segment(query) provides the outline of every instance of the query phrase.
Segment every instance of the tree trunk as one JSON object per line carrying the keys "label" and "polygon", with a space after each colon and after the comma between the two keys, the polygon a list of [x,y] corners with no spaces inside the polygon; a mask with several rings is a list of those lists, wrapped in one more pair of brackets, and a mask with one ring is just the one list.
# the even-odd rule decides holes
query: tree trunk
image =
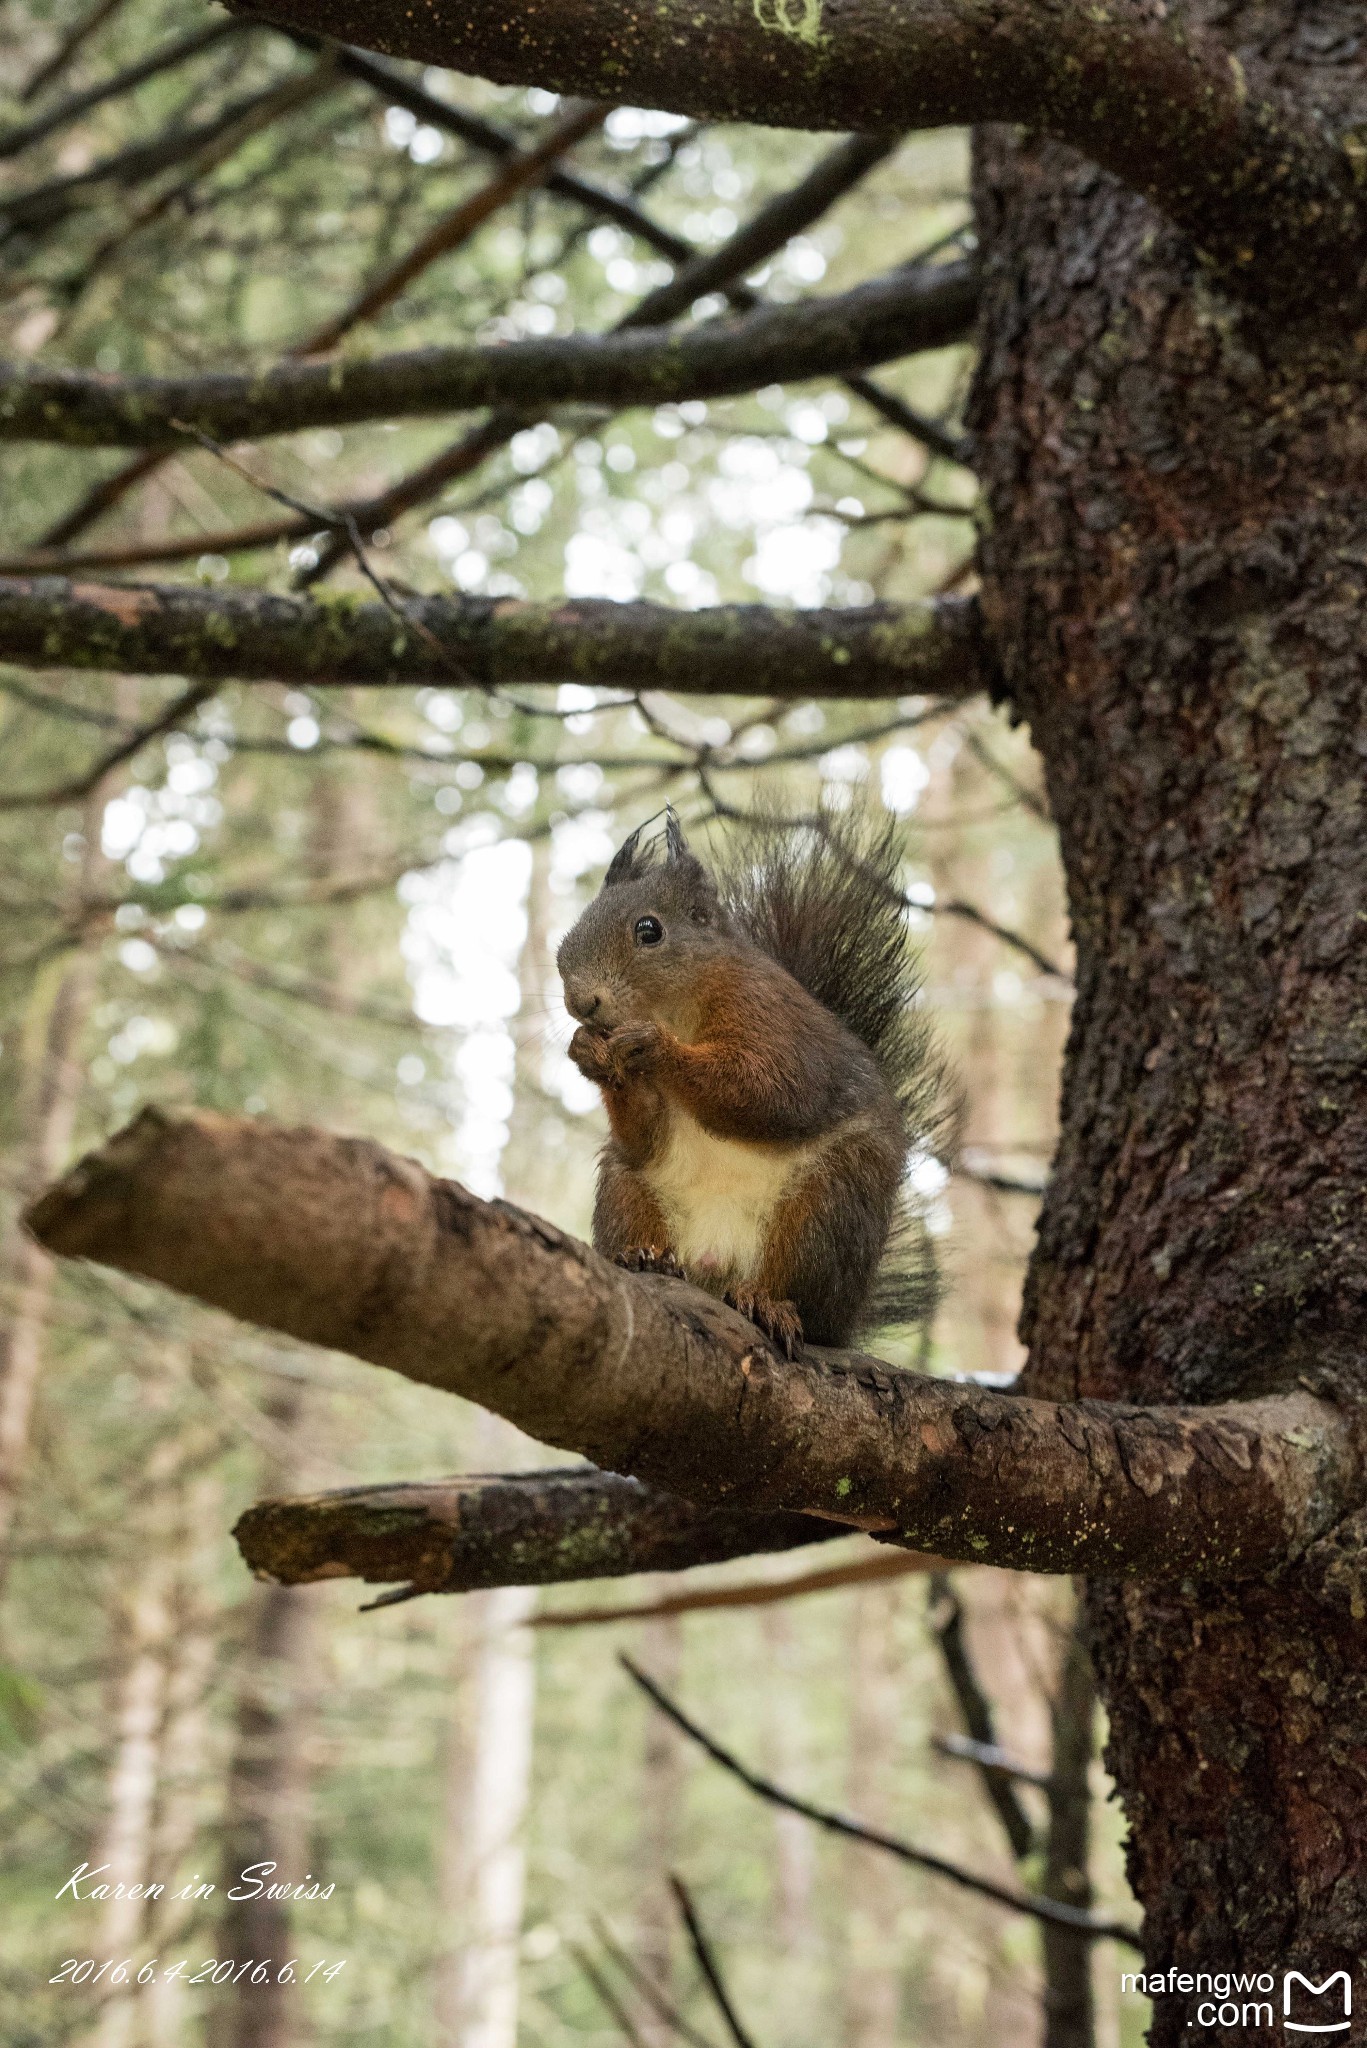
{"label": "tree trunk", "polygon": [[519,1942],[522,1919],[525,1861],[521,1830],[530,1782],[535,1684],[532,1641],[525,1627],[537,1599],[532,1588],[505,1587],[467,1596],[465,1653],[474,1648],[467,1728],[454,1733],[448,1776],[441,1893],[446,1914],[462,1931],[437,1970],[437,2040],[441,2048],[514,2048],[517,2032]]}
{"label": "tree trunk", "polygon": [[[818,1938],[813,1909],[817,1868],[816,1833],[804,1818],[782,1807],[774,1809],[772,1862],[775,1932],[785,1978],[790,1982],[795,1972],[802,1973],[804,1994],[811,1997],[818,1975],[812,1967]],[[793,1618],[788,1605],[778,1604],[760,1610],[760,1631],[765,1661],[773,1680],[777,1709],[768,1719],[765,1765],[774,1780],[783,1784],[802,1783],[807,1769],[804,1699],[800,1685]]]}
{"label": "tree trunk", "polygon": [[[669,1888],[669,1875],[679,1862],[685,1759],[681,1737],[662,1715],[652,1711],[647,1714],[640,1789],[640,1830],[639,1839],[640,1901],[636,1917],[635,1958],[671,2000],[676,1996],[675,1973],[677,1912]],[[679,1692],[682,1666],[683,1622],[676,1614],[650,1618],[641,1629],[639,1652],[644,1667],[671,1695]],[[673,2028],[654,2011],[643,2011],[638,2023],[644,2048],[667,2048],[676,2037]],[[662,1593],[668,1588],[664,1579],[654,1582]]]}
{"label": "tree trunk", "polygon": [[[155,1547],[141,1564],[134,1584],[121,1603],[121,1654],[113,1701],[114,1749],[109,1773],[107,1818],[91,1863],[105,1872],[107,1882],[135,1888],[162,1875],[152,1869],[150,1859],[170,1620],[168,1601],[169,1559],[163,1547]],[[86,2048],[129,2048],[138,2001],[135,1973],[143,1960],[139,1950],[146,1908],[140,1897],[109,1898],[100,1909],[97,1956],[132,1965],[122,1986],[107,1994],[95,2025],[85,2039]]]}
{"label": "tree trunk", "polygon": [[[273,1882],[302,1882],[306,1875],[310,1779],[308,1751],[313,1719],[312,1695],[316,1658],[316,1606],[307,1589],[267,1585],[253,1590],[248,1636],[238,1688],[235,1743],[226,1799],[219,1954],[237,1961],[271,1959],[276,1965],[298,1953],[292,1944],[289,1903],[259,1896],[231,1903],[225,1895],[248,1865],[274,1863]],[[261,1984],[252,1984],[250,1971],[241,1978],[213,2017],[214,2048],[295,2048],[299,2035],[297,1984],[279,1982],[272,1971]],[[300,1401],[291,1417],[276,1411],[273,1420],[293,1433],[303,1429],[304,1404]]]}
{"label": "tree trunk", "polygon": [[[181,1487],[171,1634],[168,1644],[165,1703],[158,1762],[156,1808],[151,1831],[150,1869],[160,1878],[181,1871],[216,1803],[218,1750],[209,1711],[218,1635],[219,1605],[215,1587],[217,1539],[222,1520],[223,1482],[217,1470],[202,1472]],[[159,1973],[142,1992],[137,2048],[180,2048],[188,2034],[187,1997],[183,1979]],[[194,1905],[178,1900],[173,1892],[149,1905],[143,1934],[149,1952],[164,1959],[194,1913]]]}
{"label": "tree trunk", "polygon": [[[1360,614],[1367,557],[1361,406],[1367,355],[1328,326],[1270,333],[1203,279],[1188,244],[1145,204],[1059,146],[991,131],[978,147],[977,196],[988,270],[975,414],[988,506],[983,596],[1012,692],[1042,753],[1065,866],[1078,955],[1078,993],[1065,1068],[1060,1149],[1022,1311],[1030,1392],[1203,1401],[1354,1372],[1367,1270],[1366,953],[1360,943],[1363,718]],[[1352,1613],[1327,1611],[1291,1580],[1226,1586],[1093,1583],[1088,1599],[1093,1647],[1111,1728],[1108,1756],[1132,1825],[1129,1858],[1152,1970],[1274,1972],[1296,1967],[1316,1979],[1356,1964],[1367,1928],[1367,1787],[1358,1764],[1367,1732],[1360,1675],[1367,1633]],[[1312,74],[1325,117],[1367,111],[1359,66]],[[1257,10],[1257,41],[1273,55],[1296,47],[1298,0],[1269,0]],[[1188,2039],[1196,2003],[1177,1993],[1157,1999],[1152,2040],[1160,2048]],[[1254,10],[1224,6],[1220,32],[1233,43]],[[1306,89],[1307,72],[1286,58],[1285,79]],[[1244,2039],[1215,2025],[1202,2039]]]}
{"label": "tree trunk", "polygon": [[[21,1196],[34,1194],[65,1162],[70,1150],[83,1076],[79,1047],[96,980],[98,956],[90,944],[41,979],[33,994],[31,1018],[36,1044],[26,1065],[28,1086],[20,1153]],[[22,1483],[54,1274],[53,1259],[20,1229],[16,1213],[0,1243],[0,1302],[8,1313],[0,1335],[0,1587],[7,1572],[10,1536]]]}

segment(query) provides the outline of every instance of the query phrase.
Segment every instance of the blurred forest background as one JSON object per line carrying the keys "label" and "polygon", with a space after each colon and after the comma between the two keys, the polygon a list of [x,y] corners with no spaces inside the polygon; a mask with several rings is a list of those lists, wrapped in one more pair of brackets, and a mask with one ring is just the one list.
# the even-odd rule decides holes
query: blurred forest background
{"label": "blurred forest background", "polygon": [[[1056,852],[1027,736],[989,708],[763,702],[607,692],[241,688],[0,671],[0,1369],[0,1925],[0,2007],[9,2048],[531,2047],[728,2038],[681,1927],[668,1873],[685,1878],[757,2048],[1021,2048],[1041,2040],[1041,1931],[1028,1917],[757,1800],[655,1714],[616,1661],[623,1647],[757,1769],[974,1872],[1079,1901],[1090,1789],[1089,1884],[1100,1912],[1128,1902],[1065,1585],[987,1571],[861,1579],[755,1604],[753,1592],[888,1555],[862,1539],[675,1579],[426,1599],[365,1613],[354,1582],[290,1590],[251,1583],[228,1532],[261,1494],[551,1462],[550,1454],[446,1396],[263,1336],[96,1270],[59,1278],[15,1226],[21,1199],[149,1101],[206,1105],[366,1134],[585,1232],[600,1113],[568,1061],[553,950],[622,834],[672,799],[702,847],[758,795],[883,803],[902,820],[926,992],[964,1097],[956,1155],[918,1163],[949,1285],[912,1364],[1011,1376],[1020,1281],[1053,1137],[1070,963]],[[620,108],[587,118],[550,97],[331,53],[185,0],[9,0],[0,13],[0,350],[112,372],[251,366],[323,344],[364,351],[612,328],[698,254],[720,256],[709,291],[656,300],[649,318],[706,319],[742,288],[777,302],[847,287],[937,245],[957,254],[971,237],[967,137],[948,131],[848,151],[809,220],[784,221],[778,202],[845,144]],[[646,410],[381,425],[151,459],[6,445],[0,455],[4,566],[40,566],[54,547],[105,572],[368,589],[362,567],[310,508],[355,506],[371,568],[391,590],[855,604],[954,586],[973,540],[973,476],[955,458],[972,359],[957,347],[861,379]],[[1118,1992],[1127,1951],[1100,1941],[1070,2044],[1138,2042],[1143,2004]],[[267,1955],[342,1967],[263,2004],[250,1985],[190,1983],[205,1962]],[[223,1899],[231,1874],[261,1859],[333,1893],[251,1920]],[[56,1895],[82,1862],[205,1897],[79,1904]],[[530,1627],[587,1607],[646,1606],[724,1589],[736,1600],[623,1621]],[[50,1983],[68,1959],[131,1962],[122,1982]],[[999,1742],[1023,1774],[984,1773],[964,1738]],[[666,1989],[678,2022],[653,2009],[630,1965]],[[738,233],[774,221],[760,261]]]}

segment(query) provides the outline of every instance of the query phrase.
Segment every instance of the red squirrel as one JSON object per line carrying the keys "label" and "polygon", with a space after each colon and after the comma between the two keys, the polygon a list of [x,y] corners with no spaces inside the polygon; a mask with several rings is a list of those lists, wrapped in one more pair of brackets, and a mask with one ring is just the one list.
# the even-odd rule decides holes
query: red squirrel
{"label": "red squirrel", "polygon": [[[592,1241],[598,1251],[633,1270],[680,1273],[746,1314],[792,1358],[804,1342],[844,1345],[862,1323],[916,1320],[927,1311],[935,1282],[926,1238],[904,1192],[908,1156],[938,1119],[940,1072],[916,997],[895,831],[826,812],[798,833],[773,824],[757,828],[731,871],[716,876],[690,851],[672,809],[666,813],[663,858],[634,830],[612,859],[599,892],[563,941],[557,959],[568,1009],[578,1021],[568,1056],[602,1091],[611,1130],[599,1163]],[[901,1254],[899,1271],[883,1260],[892,1235]]]}

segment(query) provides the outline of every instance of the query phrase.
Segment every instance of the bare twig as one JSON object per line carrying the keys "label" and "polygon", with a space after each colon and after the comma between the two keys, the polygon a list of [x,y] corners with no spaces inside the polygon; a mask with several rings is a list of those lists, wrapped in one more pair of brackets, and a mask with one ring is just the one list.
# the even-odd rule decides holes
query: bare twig
{"label": "bare twig", "polygon": [[82,773],[64,783],[33,792],[0,793],[0,813],[32,808],[52,808],[78,801],[94,791],[114,769],[131,759],[151,742],[177,729],[203,704],[218,693],[221,684],[211,681],[198,681],[188,686],[154,719],[131,733]]}
{"label": "bare twig", "polygon": [[585,1976],[631,2048],[648,2048],[642,2035],[606,1977],[588,1951],[575,1942],[568,1945]]}
{"label": "bare twig", "polygon": [[606,1923],[596,1916],[594,1922],[595,1931],[605,1950],[659,2017],[692,2048],[715,2048],[709,2038],[691,2025],[653,1979],[615,1939]]}
{"label": "bare twig", "polygon": [[1050,1781],[1049,1773],[1037,1770],[997,1745],[978,1742],[967,1736],[951,1732],[932,1737],[931,1747],[939,1753],[957,1760],[972,1763],[985,1773],[991,1773],[1042,1788],[1047,1788]]}
{"label": "bare twig", "polygon": [[230,36],[243,34],[252,24],[228,20],[211,22],[203,28],[162,44],[132,65],[82,92],[71,94],[31,120],[0,131],[0,159],[10,159],[100,105],[132,91],[152,77],[183,64]]}
{"label": "bare twig", "polygon": [[[944,1574],[932,1579],[931,1625],[938,1642],[947,1675],[971,1739],[979,1753],[996,1750],[996,1736],[991,1707],[973,1668],[964,1637],[962,1607]],[[1013,1856],[1019,1862],[1031,1854],[1035,1841],[1035,1829],[1016,1792],[1011,1776],[980,1761],[981,1782],[1008,1838]]]}
{"label": "bare twig", "polygon": [[743,2026],[689,1892],[679,1874],[670,1872],[669,1882],[680,1911],[695,1957],[736,2048],[755,2048],[753,2038]]}
{"label": "bare twig", "polygon": [[400,295],[409,283],[436,260],[462,247],[503,203],[541,181],[551,164],[604,122],[609,109],[595,103],[575,102],[531,145],[508,159],[500,171],[423,235],[415,245],[332,319],[322,325],[297,353],[325,353],[358,323],[374,318]]}
{"label": "bare twig", "polygon": [[929,903],[916,902],[914,907],[933,915],[954,917],[973,924],[1030,960],[1039,972],[1068,986],[1072,986],[1072,977],[1024,936],[994,919],[975,905],[961,899],[937,899]]}
{"label": "bare twig", "polygon": [[1139,1936],[1122,1923],[1106,1921],[1011,1888],[978,1875],[837,1812],[799,1798],[751,1770],[685,1714],[665,1692],[624,1653],[618,1660],[664,1715],[722,1767],[763,1800],[799,1814],[826,1830],[882,1849],[902,1861],[944,1877],[957,1885],[1036,1919],[1051,1922],[1097,1939],[1108,1938],[1139,1948]]}
{"label": "bare twig", "polygon": [[62,38],[54,52],[38,67],[20,91],[19,97],[22,102],[29,102],[58,77],[93,34],[124,4],[124,0],[93,0],[93,4],[76,21]]}

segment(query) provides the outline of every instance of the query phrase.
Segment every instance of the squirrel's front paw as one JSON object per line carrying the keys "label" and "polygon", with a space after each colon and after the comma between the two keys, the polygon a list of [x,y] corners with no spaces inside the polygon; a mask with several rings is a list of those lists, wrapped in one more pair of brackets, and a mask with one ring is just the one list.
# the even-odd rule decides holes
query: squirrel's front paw
{"label": "squirrel's front paw", "polygon": [[612,1079],[620,1084],[647,1075],[658,1062],[662,1044],[659,1028],[653,1022],[620,1026],[609,1033],[605,1042],[604,1055]]}
{"label": "squirrel's front paw", "polygon": [[792,1360],[802,1352],[804,1338],[801,1319],[794,1303],[788,1300],[777,1300],[764,1290],[744,1285],[739,1285],[727,1291],[725,1298],[727,1303],[755,1324]]}
{"label": "squirrel's front paw", "polygon": [[611,1068],[607,1053],[608,1038],[606,1033],[591,1030],[585,1025],[580,1025],[573,1034],[567,1049],[569,1059],[587,1079],[601,1084],[611,1078]]}
{"label": "squirrel's front paw", "polygon": [[671,1248],[645,1245],[627,1247],[617,1255],[614,1262],[627,1270],[640,1273],[656,1273],[678,1278],[684,1277],[683,1270]]}

